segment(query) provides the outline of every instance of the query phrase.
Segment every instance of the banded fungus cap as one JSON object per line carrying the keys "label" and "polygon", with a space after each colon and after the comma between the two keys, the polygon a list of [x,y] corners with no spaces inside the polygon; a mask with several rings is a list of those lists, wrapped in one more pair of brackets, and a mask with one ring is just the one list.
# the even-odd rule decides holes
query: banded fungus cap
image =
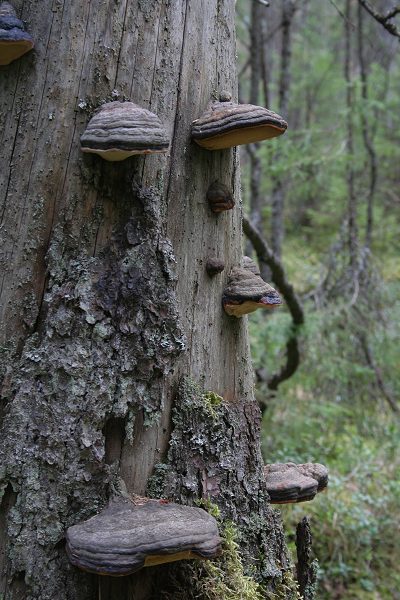
{"label": "banded fungus cap", "polygon": [[32,49],[34,45],[33,39],[25,30],[23,22],[16,16],[16,12],[11,4],[7,2],[0,2],[0,65],[4,66],[9,64],[23,55]]}
{"label": "banded fungus cap", "polygon": [[272,138],[283,134],[287,128],[287,124],[281,116],[276,113],[265,108],[249,104],[238,104],[231,102],[214,102],[201,117],[192,123],[192,139],[200,146],[209,150],[219,150]]}
{"label": "banded fungus cap", "polygon": [[222,301],[225,312],[229,315],[239,317],[249,313],[253,312],[259,308],[264,308],[269,309],[274,308],[282,304],[281,298],[276,290],[262,279],[260,276],[248,268],[242,268],[234,267],[230,273],[227,286],[224,291]]}
{"label": "banded fungus cap", "polygon": [[218,214],[224,211],[231,210],[235,205],[232,194],[228,186],[221,182],[215,180],[209,187],[207,191],[206,197],[209,204],[210,208],[214,213]]}
{"label": "banded fungus cap", "polygon": [[185,506],[154,500],[148,500],[136,505],[130,500],[121,497],[113,501],[97,515],[82,523],[69,528],[66,535],[68,556],[72,564],[86,571],[103,575],[119,576],[128,575],[144,567],[185,559],[200,558],[211,558],[219,554],[221,541],[218,532],[216,520],[203,509]]}
{"label": "banded fungus cap", "polygon": [[318,463],[307,463],[303,464],[287,463],[268,464],[264,468],[264,472],[267,489],[270,496],[271,504],[297,503],[312,500],[316,494],[326,488],[328,481],[328,471],[325,466]]}
{"label": "banded fungus cap", "polygon": [[85,132],[81,137],[81,148],[83,152],[97,154],[108,161],[121,161],[131,156],[139,154],[146,154],[165,153],[169,146],[169,140],[166,131],[159,118],[156,114],[131,102],[122,102],[116,101],[104,104],[96,112],[88,124]]}
{"label": "banded fungus cap", "polygon": [[242,260],[243,268],[247,269],[255,275],[261,276],[260,275],[260,271],[258,266],[251,258],[247,256],[243,256],[243,262]]}

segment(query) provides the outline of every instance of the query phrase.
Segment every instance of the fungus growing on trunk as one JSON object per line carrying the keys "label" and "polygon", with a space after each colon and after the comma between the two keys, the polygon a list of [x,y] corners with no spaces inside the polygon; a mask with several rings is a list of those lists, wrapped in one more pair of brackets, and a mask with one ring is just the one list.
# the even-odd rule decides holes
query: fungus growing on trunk
{"label": "fungus growing on trunk", "polygon": [[120,102],[116,101],[104,104],[96,112],[88,124],[85,132],[81,137],[81,150],[86,153],[94,153],[109,161],[121,161],[133,155],[144,154],[165,153],[169,146],[169,140],[165,129],[157,115],[131,102]]}
{"label": "fungus growing on trunk", "polygon": [[218,214],[224,211],[231,210],[235,204],[230,190],[228,186],[218,181],[216,181],[210,185],[207,191],[206,197],[209,204],[210,208],[214,213]]}
{"label": "fungus growing on trunk", "polygon": [[225,266],[224,262],[220,259],[215,257],[210,257],[207,261],[206,266],[206,270],[210,277],[222,272],[224,270]]}
{"label": "fungus growing on trunk", "polygon": [[213,103],[200,118],[192,122],[192,138],[200,146],[209,150],[219,150],[243,144],[247,144],[275,137],[284,133],[287,128],[287,124],[281,116],[265,108],[249,104],[239,104],[224,101]]}
{"label": "fungus growing on trunk", "polygon": [[113,501],[97,515],[84,522],[69,528],[66,535],[68,556],[72,564],[86,571],[103,575],[119,576],[128,575],[144,567],[186,559],[201,558],[208,559],[219,554],[221,541],[218,532],[216,520],[203,509],[179,505],[156,500],[143,499],[140,504],[135,504],[129,499],[119,498]]}
{"label": "fungus growing on trunk", "polygon": [[277,463],[264,466],[264,471],[265,479],[272,504],[276,504],[295,503],[312,500],[316,494],[326,488],[328,481],[328,470],[324,465],[317,463],[307,463],[303,464],[287,463]]}
{"label": "fungus growing on trunk", "polygon": [[234,267],[229,276],[227,288],[225,288],[222,301],[225,312],[229,315],[239,317],[252,312],[260,308],[272,309],[282,304],[282,301],[277,291],[260,277],[258,269],[253,261],[247,257],[244,263],[244,268]]}
{"label": "fungus growing on trunk", "polygon": [[23,22],[17,18],[16,13],[12,5],[7,2],[0,2],[0,65],[7,65],[19,58],[33,48],[34,43],[32,38],[25,30]]}

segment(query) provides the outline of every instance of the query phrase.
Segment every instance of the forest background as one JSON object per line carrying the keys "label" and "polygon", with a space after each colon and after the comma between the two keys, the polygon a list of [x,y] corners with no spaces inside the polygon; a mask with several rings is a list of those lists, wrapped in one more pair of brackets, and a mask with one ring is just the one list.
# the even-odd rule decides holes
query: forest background
{"label": "forest background", "polygon": [[[290,123],[285,137],[241,151],[243,196],[247,217],[258,229],[276,259],[281,260],[287,278],[297,292],[304,314],[304,324],[296,323],[288,307],[270,316],[259,311],[250,317],[251,343],[257,378],[257,396],[264,413],[264,462],[322,462],[330,468],[330,487],[313,502],[282,508],[290,545],[294,546],[295,526],[305,514],[311,518],[315,553],[319,561],[319,599],[400,599],[400,549],[398,531],[400,486],[399,429],[399,345],[400,313],[399,291],[400,143],[400,84],[399,39],[368,14],[357,0],[270,0],[237,0],[237,24],[239,47],[240,100],[264,105],[280,113]],[[381,15],[393,9],[393,2],[382,1],[371,3]],[[278,385],[272,383],[274,373],[284,374]],[[253,246],[245,240],[247,253],[253,253]],[[387,22],[397,26],[400,14]],[[268,277],[269,264],[260,264]]]}

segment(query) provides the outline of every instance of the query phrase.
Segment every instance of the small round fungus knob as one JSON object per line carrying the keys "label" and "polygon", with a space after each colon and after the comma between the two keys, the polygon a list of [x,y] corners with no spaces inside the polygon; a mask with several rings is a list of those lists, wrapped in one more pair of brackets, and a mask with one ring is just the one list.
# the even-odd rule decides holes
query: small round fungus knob
{"label": "small round fungus knob", "polygon": [[222,102],[231,102],[232,98],[232,94],[229,92],[225,90],[222,90],[219,96],[219,101]]}
{"label": "small round fungus knob", "polygon": [[218,181],[211,184],[207,191],[206,197],[209,204],[211,210],[215,213],[219,213],[227,210],[231,210],[235,205],[232,194],[229,188],[224,184]]}
{"label": "small round fungus knob", "polygon": [[12,5],[7,2],[0,2],[0,65],[7,65],[19,58],[33,48],[34,43],[32,38],[25,30],[23,22],[17,18],[16,13]]}
{"label": "small round fungus knob", "polygon": [[212,277],[219,273],[220,273],[224,270],[225,266],[224,262],[220,259],[215,257],[211,257],[207,259],[206,267],[207,273],[208,273],[210,277]]}

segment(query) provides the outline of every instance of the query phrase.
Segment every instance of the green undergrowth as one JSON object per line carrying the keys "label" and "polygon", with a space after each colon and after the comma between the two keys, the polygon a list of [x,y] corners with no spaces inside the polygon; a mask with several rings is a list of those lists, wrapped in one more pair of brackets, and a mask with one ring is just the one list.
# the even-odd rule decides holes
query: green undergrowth
{"label": "green undergrowth", "polygon": [[[391,284],[381,291],[386,299],[379,319],[371,312],[364,321],[355,320],[346,307],[331,304],[317,311],[307,304],[307,320],[302,336],[303,363],[295,376],[280,386],[277,396],[271,397],[265,388],[259,387],[256,394],[268,402],[263,424],[263,453],[265,462],[321,462],[330,469],[330,481],[327,491],[320,494],[311,502],[281,508],[291,551],[295,552],[294,542],[296,525],[306,515],[311,518],[315,554],[319,562],[319,581],[318,600],[400,600],[400,545],[398,541],[398,522],[400,489],[399,416],[393,412],[378,385],[373,370],[365,363],[356,335],[364,328],[377,365],[389,393],[398,402],[400,386],[396,373],[398,367],[400,327],[400,305],[397,288]],[[272,371],[281,358],[287,317],[283,314],[278,318],[259,320],[252,324],[253,355],[257,368],[263,365]],[[265,353],[267,339],[269,350]]]}
{"label": "green undergrowth", "polygon": [[[203,600],[301,600],[297,590],[297,584],[290,571],[283,572],[282,577],[274,592],[268,591],[251,577],[245,574],[240,554],[239,535],[235,525],[230,521],[222,523],[220,519],[220,512],[217,506],[209,501],[199,500],[198,505],[205,509],[219,521],[219,526],[222,543],[220,556],[213,560],[199,561],[190,561],[180,567],[179,580],[177,576],[173,586],[174,591],[163,595],[161,600],[190,600],[194,599]],[[187,595],[190,588],[190,596]]]}

